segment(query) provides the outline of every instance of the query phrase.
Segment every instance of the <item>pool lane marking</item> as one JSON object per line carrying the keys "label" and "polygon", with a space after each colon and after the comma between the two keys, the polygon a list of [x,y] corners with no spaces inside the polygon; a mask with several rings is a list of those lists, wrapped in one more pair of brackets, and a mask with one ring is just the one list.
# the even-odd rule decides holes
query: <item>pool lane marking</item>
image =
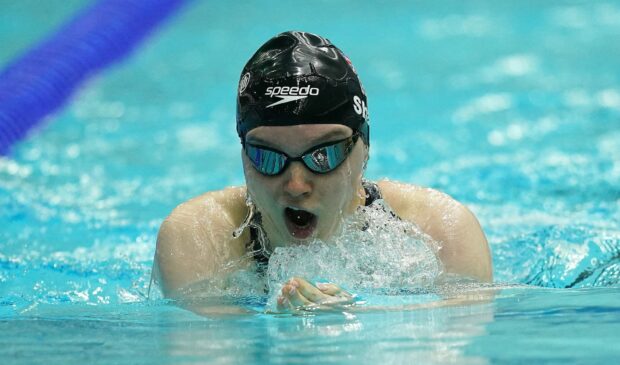
{"label": "pool lane marking", "polygon": [[124,58],[160,24],[189,0],[99,0],[94,4],[80,11],[55,33],[35,46],[12,62],[0,74],[0,155],[8,154],[12,145],[26,137],[30,131],[42,122],[46,116],[59,109],[83,82],[111,64]]}

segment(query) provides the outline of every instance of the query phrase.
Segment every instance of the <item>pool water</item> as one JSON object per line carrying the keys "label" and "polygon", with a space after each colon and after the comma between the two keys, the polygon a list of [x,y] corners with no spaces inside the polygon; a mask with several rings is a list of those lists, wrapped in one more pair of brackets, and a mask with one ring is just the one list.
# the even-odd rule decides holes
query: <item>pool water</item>
{"label": "pool water", "polygon": [[[0,359],[3,364],[64,363],[344,363],[385,363],[474,364],[523,362],[609,364],[620,359],[620,354],[620,251],[620,48],[614,46],[620,33],[620,1],[395,2],[379,5],[349,1],[236,3],[211,1],[190,3],[123,62],[89,80],[65,107],[0,160]],[[205,191],[243,183],[238,142],[234,128],[236,88],[241,68],[257,47],[274,34],[294,28],[326,35],[352,59],[368,92],[372,134],[371,157],[366,175],[370,179],[388,178],[440,189],[467,205],[479,217],[492,249],[495,282],[492,287],[458,286],[452,290],[461,301],[415,301],[424,294],[378,295],[369,299],[384,304],[384,310],[289,315],[257,314],[201,317],[162,300],[147,299],[158,225],[177,204]],[[0,3],[0,35],[9,42],[0,51],[0,65],[6,64],[68,19],[89,1],[25,1]]]}

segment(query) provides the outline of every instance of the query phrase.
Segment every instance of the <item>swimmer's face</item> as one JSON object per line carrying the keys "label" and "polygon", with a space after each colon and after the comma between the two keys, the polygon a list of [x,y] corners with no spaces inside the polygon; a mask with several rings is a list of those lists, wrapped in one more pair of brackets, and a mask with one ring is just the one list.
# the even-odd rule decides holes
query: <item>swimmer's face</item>
{"label": "swimmer's face", "polygon": [[[326,239],[334,234],[343,218],[354,212],[357,207],[363,203],[365,194],[361,184],[361,180],[367,149],[360,137],[345,161],[330,173],[318,174],[310,171],[303,163],[298,161],[290,162],[281,174],[274,176],[266,176],[258,172],[242,150],[243,166],[248,190],[262,217],[262,224],[272,245],[276,247],[292,242],[301,243],[315,238]],[[246,142],[281,151],[290,156],[297,157],[315,146],[344,139],[352,135],[352,129],[339,124],[315,124],[311,125],[277,126],[262,126],[254,129],[246,135]]]}

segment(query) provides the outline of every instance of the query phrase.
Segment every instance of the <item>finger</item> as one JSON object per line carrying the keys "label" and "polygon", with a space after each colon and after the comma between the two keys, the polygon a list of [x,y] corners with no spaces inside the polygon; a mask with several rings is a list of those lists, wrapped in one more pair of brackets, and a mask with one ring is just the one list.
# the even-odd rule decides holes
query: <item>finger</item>
{"label": "finger", "polygon": [[292,309],[292,307],[288,299],[283,296],[279,296],[277,300],[277,310],[280,312],[287,311],[291,309]]}
{"label": "finger", "polygon": [[324,293],[327,294],[329,299],[323,302],[322,304],[349,304],[355,302],[354,296],[348,292],[342,289],[338,286],[334,284],[330,283],[317,283],[317,287]]}
{"label": "finger", "polygon": [[344,290],[338,286],[334,284],[330,283],[317,283],[317,286],[320,291],[325,294],[330,296],[342,298],[352,298],[352,294]]}
{"label": "finger", "polygon": [[301,307],[314,304],[301,294],[296,286],[288,284],[285,284],[282,289],[282,293],[285,298],[289,301],[292,307]]}
{"label": "finger", "polygon": [[297,288],[302,295],[309,300],[315,303],[320,303],[325,300],[329,299],[329,295],[326,295],[313,285],[308,282],[302,278],[295,278],[290,281],[291,285],[297,284]]}
{"label": "finger", "polygon": [[335,296],[341,293],[342,289],[336,285],[331,283],[317,283],[316,285],[319,290],[323,293],[327,295]]}

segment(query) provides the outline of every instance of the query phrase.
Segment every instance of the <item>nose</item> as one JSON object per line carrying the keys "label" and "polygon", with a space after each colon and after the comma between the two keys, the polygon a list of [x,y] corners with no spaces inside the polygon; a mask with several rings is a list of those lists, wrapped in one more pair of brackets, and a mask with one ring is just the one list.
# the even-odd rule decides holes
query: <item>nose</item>
{"label": "nose", "polygon": [[312,192],[312,185],[309,180],[309,176],[310,172],[303,166],[301,162],[296,161],[291,163],[286,172],[286,179],[284,187],[284,192],[293,198],[297,198],[307,196]]}

